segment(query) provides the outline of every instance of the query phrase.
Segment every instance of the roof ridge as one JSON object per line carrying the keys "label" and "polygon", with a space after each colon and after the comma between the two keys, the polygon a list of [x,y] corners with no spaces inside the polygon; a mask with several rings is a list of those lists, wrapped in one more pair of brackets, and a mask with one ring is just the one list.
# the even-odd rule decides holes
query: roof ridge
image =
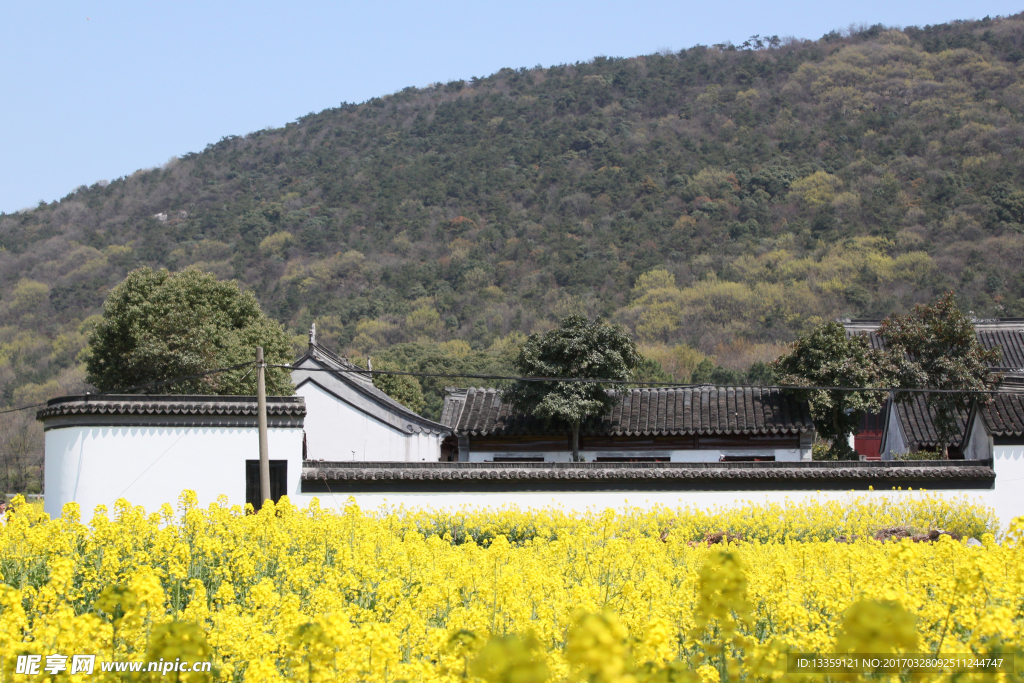
{"label": "roof ridge", "polygon": [[[587,426],[584,431],[592,435],[625,433],[648,434],[703,433],[805,433],[814,430],[807,406],[777,387],[757,387],[746,385],[712,385],[692,386],[680,385],[673,387],[631,387],[608,390],[619,399],[611,413]],[[496,388],[466,388],[463,393],[449,393],[441,412],[444,425],[462,434],[501,436],[561,434],[562,430],[531,416],[512,411]]]}
{"label": "roof ridge", "polygon": [[[109,415],[125,414],[172,415],[188,414],[197,415],[254,415],[257,411],[256,397],[233,397],[251,399],[243,401],[220,400],[216,401],[202,400],[194,401],[182,400],[177,395],[173,401],[152,401],[150,396],[143,395],[133,402],[120,395],[116,400],[106,400],[102,397],[93,395],[61,397],[53,399],[36,413],[38,420],[60,415],[104,414]],[[305,398],[299,397],[267,397],[268,414],[301,416],[306,414]],[[197,398],[211,398],[207,395],[197,395]]]}

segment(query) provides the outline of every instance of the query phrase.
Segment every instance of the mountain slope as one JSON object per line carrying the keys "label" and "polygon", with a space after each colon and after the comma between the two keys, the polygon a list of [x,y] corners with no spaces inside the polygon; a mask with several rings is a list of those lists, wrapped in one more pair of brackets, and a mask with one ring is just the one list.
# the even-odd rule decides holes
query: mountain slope
{"label": "mountain slope", "polygon": [[734,369],[775,356],[782,344],[823,318],[884,315],[952,288],[976,315],[1022,315],[1024,84],[1024,22],[1022,16],[894,31],[878,26],[850,35],[832,33],[819,40],[694,48],[671,54],[499,72],[489,77],[401,92],[303,117],[286,127],[223,140],[163,167],[74,191],[61,201],[0,218],[0,400],[9,404],[67,390],[81,381],[75,357],[108,289],[136,265],[202,268],[251,286],[267,310],[300,336],[315,317],[322,342],[339,350],[376,355],[394,344],[448,342],[439,353],[461,358],[507,353],[508,335],[543,328],[570,311],[604,315],[626,323],[676,379],[684,379],[705,353]]}

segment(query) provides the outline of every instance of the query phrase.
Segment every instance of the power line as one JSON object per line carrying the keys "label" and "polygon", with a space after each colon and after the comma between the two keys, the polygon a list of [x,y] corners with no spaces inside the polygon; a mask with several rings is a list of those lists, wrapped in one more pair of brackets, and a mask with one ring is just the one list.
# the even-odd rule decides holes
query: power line
{"label": "power line", "polygon": [[248,361],[231,366],[209,370],[189,375],[151,382],[130,387],[123,389],[105,391],[87,395],[91,396],[114,394],[131,392],[143,388],[160,386],[185,380],[197,378],[209,375],[255,365],[255,361]]}
{"label": "power line", "polygon": [[[92,397],[130,393],[140,389],[151,388],[182,381],[254,365],[253,360],[243,363],[178,377],[146,383],[122,389],[104,391],[85,394],[86,400]],[[34,404],[8,409],[0,410],[0,415],[22,411],[47,405],[48,401]]]}
{"label": "power line", "polygon": [[10,409],[0,410],[0,415],[5,414],[26,410],[47,405],[47,402],[33,404]]}
{"label": "power line", "polygon": [[[1024,393],[1014,389],[958,390],[952,389],[886,387],[813,386],[791,385],[727,385],[627,380],[533,376],[526,377],[475,373],[436,373],[384,370],[313,368],[306,368],[280,364],[266,364],[266,367],[279,368],[294,371],[318,372],[406,376],[428,378],[475,379],[494,381],[510,381],[599,384],[676,388],[702,388],[707,387],[776,389],[814,391],[901,393],[989,395],[1010,395]],[[133,386],[124,389],[110,390],[85,394],[86,398],[129,393],[142,389],[152,388],[255,365],[253,360],[235,365]],[[46,406],[48,401],[8,409],[0,410],[0,415]]]}
{"label": "power line", "polygon": [[498,381],[554,382],[573,383],[586,383],[620,385],[639,385],[657,387],[682,388],[696,388],[711,387],[776,389],[816,391],[865,392],[894,393],[926,393],[973,394],[1019,394],[1024,393],[1018,390],[987,389],[983,390],[968,390],[925,388],[824,386],[784,385],[723,385],[704,383],[653,382],[649,381],[532,376],[523,377],[472,373],[433,373],[387,370],[369,370],[358,368],[310,368],[287,365],[267,365],[296,371],[382,375],[395,375],[430,378],[462,378]]}

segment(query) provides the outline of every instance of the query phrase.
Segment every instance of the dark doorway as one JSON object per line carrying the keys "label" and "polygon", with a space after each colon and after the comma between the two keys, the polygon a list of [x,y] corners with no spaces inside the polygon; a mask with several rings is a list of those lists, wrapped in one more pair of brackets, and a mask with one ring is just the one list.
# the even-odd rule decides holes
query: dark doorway
{"label": "dark doorway", "polygon": [[[269,460],[271,499],[277,504],[281,497],[287,494],[287,460]],[[246,502],[253,505],[254,510],[259,511],[263,505],[260,494],[259,460],[246,460]]]}
{"label": "dark doorway", "polygon": [[458,461],[458,440],[452,435],[445,437],[441,444],[441,452],[440,461],[445,462],[451,462]]}

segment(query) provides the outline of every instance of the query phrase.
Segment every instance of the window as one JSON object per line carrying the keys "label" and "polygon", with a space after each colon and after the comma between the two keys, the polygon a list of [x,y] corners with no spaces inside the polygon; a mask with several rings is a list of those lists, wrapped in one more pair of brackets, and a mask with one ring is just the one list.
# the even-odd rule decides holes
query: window
{"label": "window", "polygon": [[698,449],[715,450],[723,448],[752,448],[795,449],[800,447],[800,438],[798,434],[710,434],[698,436]]}
{"label": "window", "polygon": [[[259,459],[255,460],[246,460],[246,502],[253,505],[254,510],[258,511],[262,506],[262,500],[260,496],[260,486]],[[281,497],[287,494],[287,460],[269,460],[271,498],[275,503],[279,501]]]}
{"label": "window", "polygon": [[689,450],[695,448],[695,437],[691,435],[681,435],[645,436],[608,435],[604,436],[591,436],[581,437],[581,449],[589,451],[650,451]]}
{"label": "window", "polygon": [[523,436],[484,438],[471,438],[471,451],[476,452],[541,452],[562,451],[571,450],[571,443],[568,436],[553,435],[555,436]]}
{"label": "window", "polygon": [[670,456],[597,456],[595,459],[596,462],[621,463],[663,462],[670,462]]}

